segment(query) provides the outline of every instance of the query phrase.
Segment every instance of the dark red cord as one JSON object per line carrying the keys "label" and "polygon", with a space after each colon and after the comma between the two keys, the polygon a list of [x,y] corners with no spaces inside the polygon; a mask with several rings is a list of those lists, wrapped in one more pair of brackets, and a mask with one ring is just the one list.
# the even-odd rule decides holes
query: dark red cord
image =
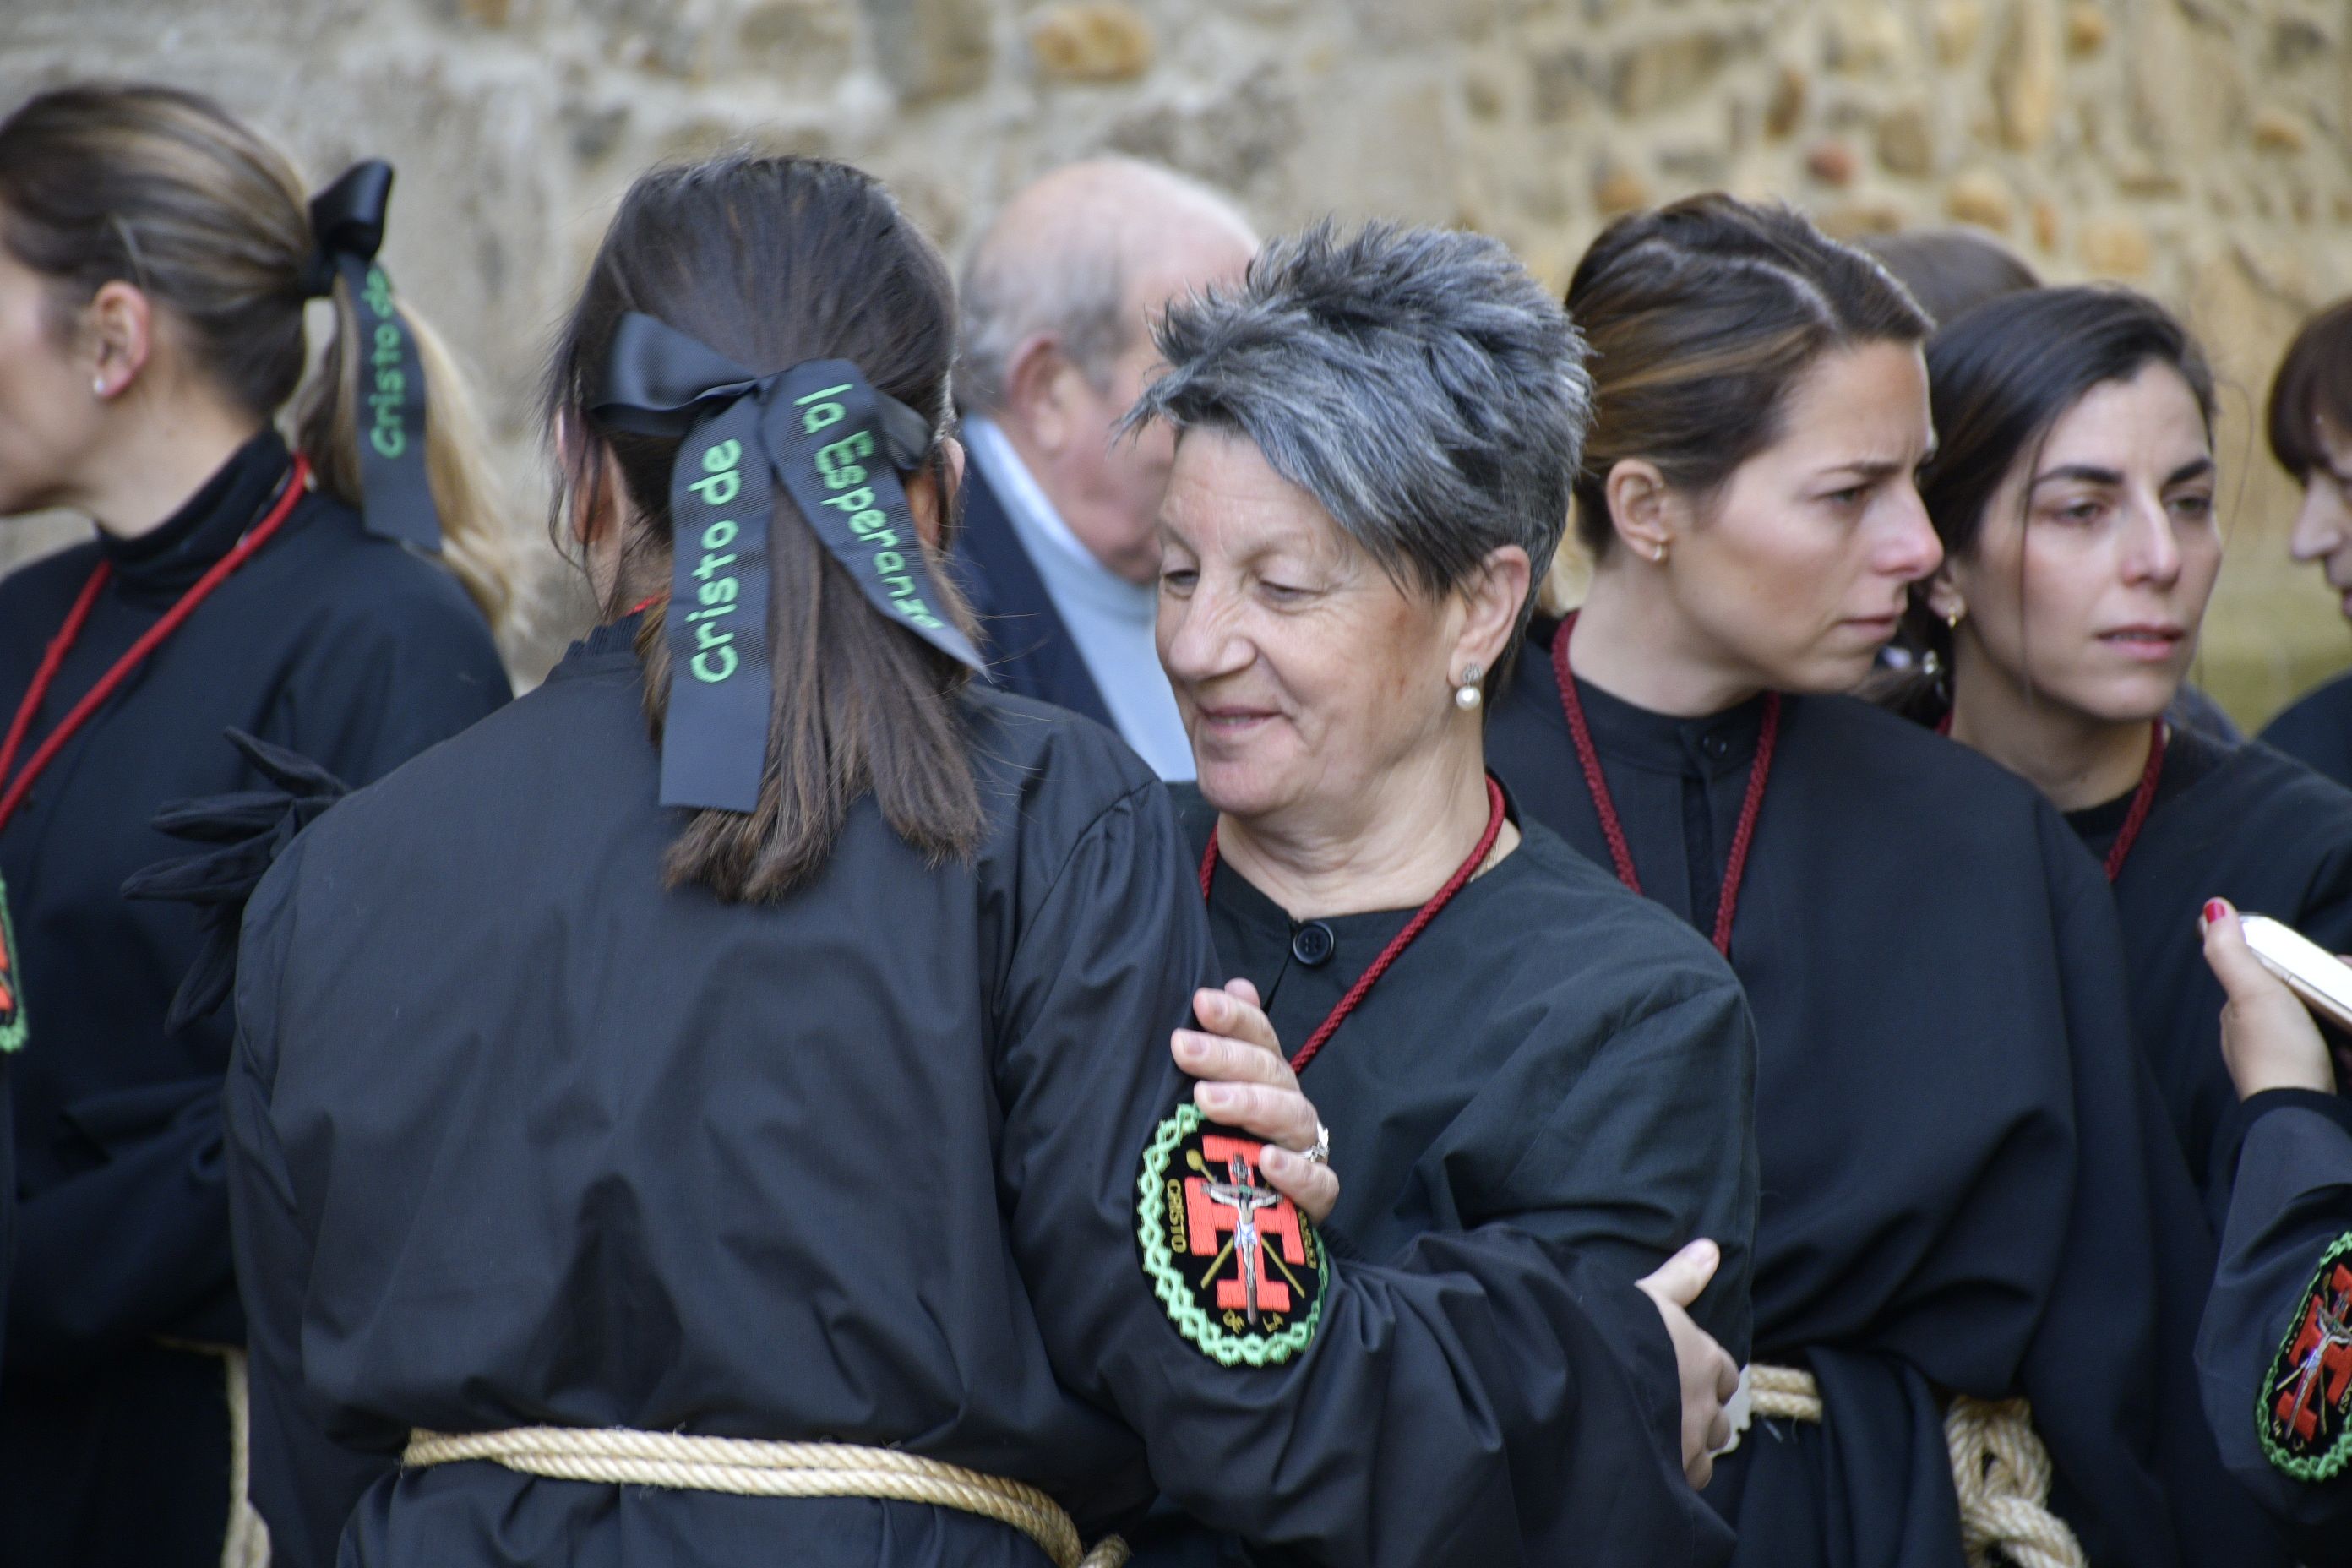
{"label": "dark red cord", "polygon": [[[1384,973],[1453,898],[1475,876],[1497,840],[1506,816],[1504,795],[1491,775],[1486,781],[1490,810],[1487,824],[1474,850],[1446,882],[1420,910],[1373,961],[1289,1061],[1294,1071],[1303,1070]],[[1216,831],[1213,826],[1201,863],[1200,882],[1204,901],[1209,898],[1219,857]]]}
{"label": "dark red cord", "polygon": [[[1570,666],[1569,642],[1577,616],[1572,612],[1558,627],[1552,647],[1552,661],[1570,735],[1619,879],[1633,893],[1643,893],[1638,873],[1591,737]],[[1712,939],[1718,952],[1727,958],[1738,901],[1770,773],[1781,714],[1780,693],[1767,693],[1761,730],[1727,863]]]}
{"label": "dark red cord", "polygon": [[[2152,721],[2149,755],[2123,824],[2105,858],[2105,878],[2112,885],[2120,874],[2153,806],[2163,766],[2167,741],[2162,719]],[[1953,716],[1948,710],[1936,725],[1937,734],[1948,737],[1952,731]]]}
{"label": "dark red cord", "polygon": [[2147,761],[2123,824],[2105,859],[2105,877],[2112,883],[2116,880],[2153,807],[2162,771],[2166,747],[2163,721],[2159,718],[2151,721],[2151,741]]}
{"label": "dark red cord", "polygon": [[[150,626],[68,711],[0,795],[0,830],[5,828],[37,779],[72,735],[78,731],[136,668],[193,614],[194,610],[278,531],[305,493],[310,468],[306,458],[298,454],[283,489],[267,515],[199,579],[153,626]],[[72,645],[76,642],[111,572],[102,560],[91,574],[57,637],[53,638],[11,723],[5,744],[0,744],[0,779],[8,779],[18,749]]]}

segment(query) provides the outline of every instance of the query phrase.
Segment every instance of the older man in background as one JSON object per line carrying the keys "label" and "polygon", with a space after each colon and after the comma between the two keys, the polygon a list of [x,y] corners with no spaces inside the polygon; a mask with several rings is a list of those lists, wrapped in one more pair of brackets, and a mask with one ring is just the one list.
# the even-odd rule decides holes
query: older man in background
{"label": "older man in background", "polygon": [[956,569],[982,624],[992,673],[1001,687],[1109,723],[1163,778],[1190,779],[1192,756],[1153,642],[1160,549],[1155,522],[1174,447],[1164,427],[1115,438],[1113,428],[1159,366],[1147,321],[1173,299],[1241,276],[1256,247],[1255,234],[1230,201],[1171,173],[1131,159],[1101,159],[1061,167],[1017,193],[981,237],[966,266],[962,287],[964,357],[957,383],[971,459]]}

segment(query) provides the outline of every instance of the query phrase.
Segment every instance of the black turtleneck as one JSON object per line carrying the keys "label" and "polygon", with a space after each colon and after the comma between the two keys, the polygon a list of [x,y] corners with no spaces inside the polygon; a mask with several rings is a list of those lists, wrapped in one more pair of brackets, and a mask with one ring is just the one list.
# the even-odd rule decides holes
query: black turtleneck
{"label": "black turtleneck", "polygon": [[[12,1066],[18,1215],[0,1396],[0,1560],[14,1564],[115,1561],[161,1564],[218,1559],[226,1438],[218,1363],[153,1347],[159,1338],[236,1342],[241,1336],[219,1170],[219,1086],[231,1038],[222,1016],[168,1034],[164,1015],[199,942],[192,908],[122,900],[125,878],[184,848],[150,826],[165,803],[258,784],[221,731],[232,725],[311,757],[354,784],[368,782],[502,704],[509,689],[486,625],[456,581],[439,564],[364,532],[353,511],[314,492],[66,744],[0,835],[0,867],[12,903],[32,1037]],[[288,479],[291,459],[280,437],[267,431],[242,447],[172,518],[137,539],[98,538],[26,565],[0,583],[0,722],[15,713],[70,607],[101,562],[110,575],[30,727],[17,766],[112,664],[261,518]]]}

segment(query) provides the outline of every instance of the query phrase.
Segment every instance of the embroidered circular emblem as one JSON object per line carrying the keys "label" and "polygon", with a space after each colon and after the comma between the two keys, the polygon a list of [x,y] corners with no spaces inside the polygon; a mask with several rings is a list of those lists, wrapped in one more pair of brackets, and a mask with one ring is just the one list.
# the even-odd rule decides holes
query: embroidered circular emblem
{"label": "embroidered circular emblem", "polygon": [[1286,1362],[1312,1342],[1328,1281],[1328,1259],[1315,1230],[1291,1202],[1263,1184],[1256,1166],[1263,1142],[1209,1123],[1195,1107],[1184,1103],[1159,1125],[1143,1155],[1138,1184],[1137,1226],[1143,1270],[1171,1322],[1203,1353],[1225,1365],[1264,1366]]}
{"label": "embroidered circular emblem", "polygon": [[0,1054],[16,1051],[26,1043],[26,1027],[15,941],[7,906],[5,883],[0,883]]}
{"label": "embroidered circular emblem", "polygon": [[2287,1334],[2265,1377],[2257,1411],[2258,1430],[2263,1448],[2273,1466],[2305,1482],[2331,1479],[2352,1463],[2352,1232],[2330,1243],[2296,1309]]}

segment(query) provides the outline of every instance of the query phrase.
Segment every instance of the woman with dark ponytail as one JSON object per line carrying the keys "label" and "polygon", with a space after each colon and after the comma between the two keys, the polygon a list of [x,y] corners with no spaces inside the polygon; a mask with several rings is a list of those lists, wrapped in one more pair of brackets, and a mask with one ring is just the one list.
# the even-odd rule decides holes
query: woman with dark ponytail
{"label": "woman with dark ponytail", "polygon": [[2213,1258],[2191,1186],[2129,1032],[2114,911],[2070,833],[2046,802],[2000,770],[1850,696],[1941,554],[1913,478],[1935,448],[1918,308],[1878,266],[1790,212],[1708,195],[1620,220],[1582,258],[1566,300],[1593,350],[1596,416],[1574,492],[1575,525],[1598,561],[1585,604],[1523,659],[1489,729],[1488,755],[1526,811],[1712,936],[1745,984],[1757,1024],[1756,1133],[1759,1169],[1751,1384],[1769,1425],[1719,1461],[1707,1497],[1737,1527],[1739,1563],[1779,1568],[1956,1568],[1994,1546],[2020,1561],[2166,1567],[2276,1561],[2199,1423],[2189,1348]]}
{"label": "woman with dark ponytail", "polygon": [[[312,203],[285,156],[209,100],[162,87],[88,85],[45,92],[0,121],[0,516],[58,507],[89,516],[96,536],[0,580],[0,860],[37,1033],[12,1061],[19,1205],[0,1390],[0,1560],[12,1564],[200,1564],[259,1546],[232,1498],[242,1452],[242,1339],[221,1170],[220,1088],[231,1038],[225,1018],[183,1016],[173,996],[200,950],[204,921],[188,907],[126,900],[124,880],[170,850],[152,822],[168,802],[257,785],[258,746],[286,747],[356,783],[373,779],[501,705],[509,689],[491,634],[513,602],[509,564],[465,391],[427,331],[375,267],[390,170],[363,164]],[[320,371],[306,380],[305,303],[331,297],[335,321]]]}
{"label": "woman with dark ponytail", "polygon": [[2352,950],[2352,793],[2262,743],[2228,744],[2163,717],[2189,673],[2223,552],[2213,439],[2214,383],[2198,344],[2160,304],[2123,289],[2071,287],[2009,297],[1964,313],[1933,340],[1927,359],[1940,448],[1921,491],[1946,552],[1941,571],[1915,591],[1911,630],[1935,655],[1935,670],[1902,697],[1911,711],[2030,781],[2063,812],[2111,884],[2129,956],[2132,1016],[2193,1173],[2224,1203],[2243,1128],[2219,1043],[2223,992],[2199,953],[2200,911],[2210,898],[2286,921],[2334,952]]}
{"label": "woman with dark ponytail", "polygon": [[1332,1258],[1294,1203],[1261,1182],[1262,1140],[1202,1120],[1170,1050],[1214,969],[1196,866],[1156,776],[1097,725],[977,683],[968,616],[940,571],[963,456],[948,428],[954,311],[946,266],[875,180],[824,160],[736,157],[645,175],[625,198],[558,345],[550,388],[562,528],[581,543],[604,621],[535,692],[319,819],[277,860],[247,910],[229,1089],[230,1180],[252,1345],[255,1496],[284,1562],[454,1568],[667,1561],[719,1568],[1077,1563],[1080,1537],[1138,1515],[1158,1491],[1214,1531],[1370,1568],[1566,1562],[1596,1522],[1564,1505],[1554,1415],[1562,1384],[1618,1352],[1584,1301],[1607,1282],[1527,1232],[1459,1267],[1459,1238],[1433,1231],[1379,1268]]}

